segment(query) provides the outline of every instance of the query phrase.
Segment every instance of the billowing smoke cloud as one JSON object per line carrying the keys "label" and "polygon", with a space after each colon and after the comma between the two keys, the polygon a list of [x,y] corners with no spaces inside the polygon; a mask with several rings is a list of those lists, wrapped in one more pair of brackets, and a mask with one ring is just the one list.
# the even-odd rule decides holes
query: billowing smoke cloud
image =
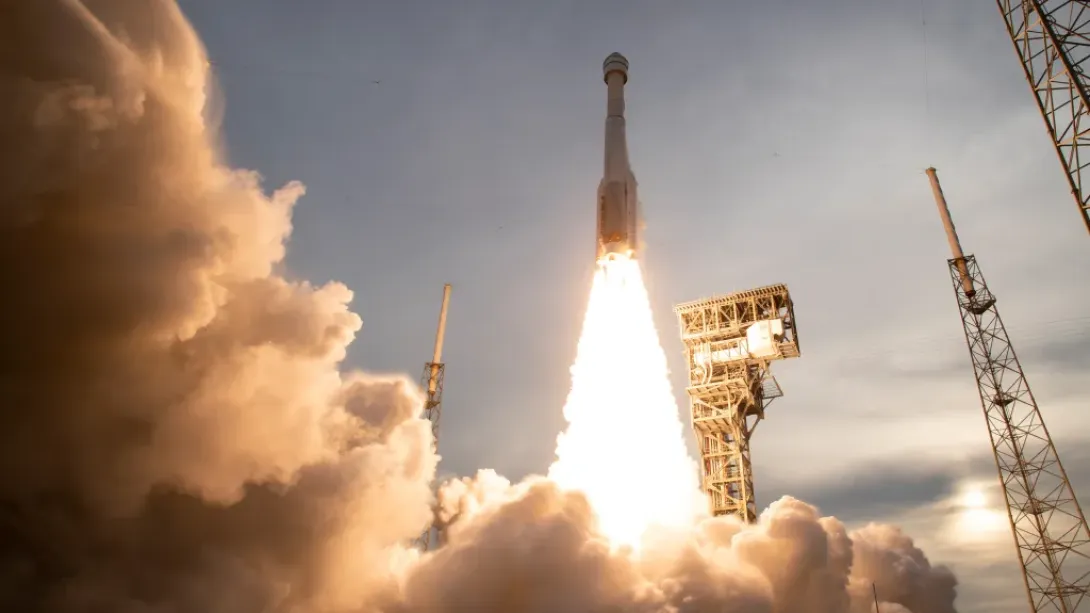
{"label": "billowing smoke cloud", "polygon": [[430,517],[428,484],[437,461],[428,448],[426,425],[412,418],[422,399],[408,380],[338,374],[337,366],[362,322],[346,308],[352,293],[339,283],[317,288],[275,273],[285,253],[292,207],[304,188],[293,183],[266,198],[256,175],[221,166],[204,113],[207,89],[205,51],[172,1],[112,0],[5,2],[0,39],[0,281],[8,297],[0,303],[0,543],[0,611],[285,611],[298,604],[355,606],[388,582],[390,548],[421,529]]}
{"label": "billowing smoke cloud", "polygon": [[873,583],[881,597],[881,612],[954,613],[955,577],[944,567],[932,567],[921,551],[895,527],[872,524],[850,534],[836,518],[823,517],[812,506],[787,496],[771,505],[754,526],[744,526],[733,518],[708,519],[688,534],[665,534],[651,541],[637,559],[623,550],[615,553],[596,530],[594,515],[582,495],[562,492],[545,479],[531,480],[513,486],[490,471],[483,471],[475,478],[447,483],[440,493],[442,518],[452,520],[446,545],[411,574],[406,591],[407,611],[449,612],[476,611],[625,611],[666,613],[741,612],[750,613],[864,613],[873,610]]}
{"label": "billowing smoke cloud", "polygon": [[209,87],[205,51],[173,1],[167,0],[0,0],[0,288],[0,444],[0,611],[148,613],[606,611],[672,612],[862,612],[870,610],[871,581],[891,604],[883,612],[952,613],[955,580],[892,527],[872,526],[850,535],[839,522],[794,499],[780,500],[752,528],[712,519],[690,533],[662,535],[637,559],[602,540],[587,500],[540,478],[514,485],[491,473],[445,485],[440,514],[450,522],[448,546],[421,558],[403,545],[429,521],[435,464],[427,423],[417,418],[421,393],[408,379],[341,373],[339,366],[362,321],[347,308],[352,293],[340,283],[316,287],[281,274],[292,208],[304,189],[296,183],[266,195],[256,174],[226,168],[215,146],[217,135],[208,118]]}

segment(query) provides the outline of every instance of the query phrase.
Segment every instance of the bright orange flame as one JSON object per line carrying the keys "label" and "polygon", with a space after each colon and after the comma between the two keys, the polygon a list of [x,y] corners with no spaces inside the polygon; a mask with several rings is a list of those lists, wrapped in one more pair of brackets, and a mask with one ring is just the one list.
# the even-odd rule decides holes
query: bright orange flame
{"label": "bright orange flame", "polygon": [[558,438],[556,457],[548,476],[564,488],[584,492],[597,514],[602,531],[616,545],[627,545],[638,549],[642,536],[653,526],[679,528],[690,525],[703,507],[695,463],[688,455],[676,401],[672,393],[666,359],[655,328],[648,297],[637,261],[617,256],[599,261],[572,371],[572,386],[563,413],[570,426]]}

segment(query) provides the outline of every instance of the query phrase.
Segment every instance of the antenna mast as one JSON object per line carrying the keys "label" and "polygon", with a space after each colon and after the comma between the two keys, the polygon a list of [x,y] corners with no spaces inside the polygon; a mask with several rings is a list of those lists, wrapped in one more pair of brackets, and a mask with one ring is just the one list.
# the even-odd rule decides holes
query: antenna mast
{"label": "antenna mast", "polygon": [[1084,64],[1090,53],[1086,41],[1090,39],[1090,3],[1086,0],[996,0],[1033,94],[1065,171],[1083,222],[1090,233],[1090,101],[1090,80],[1085,73]]}
{"label": "antenna mast", "polygon": [[974,256],[963,254],[935,169],[928,167],[927,172],[953,255],[948,263],[996,463],[1032,613],[1090,613],[1090,530],[1042,417],[996,307],[996,300],[988,289]]}
{"label": "antenna mast", "polygon": [[[426,398],[423,415],[431,424],[434,450],[438,450],[439,429],[441,413],[441,405],[445,366],[442,360],[442,354],[451,288],[450,284],[445,283],[432,360],[426,363],[421,379],[421,387],[426,391]],[[435,533],[434,545],[438,546],[442,541],[442,527],[435,520],[417,539],[417,547],[426,552],[432,545],[432,533]]]}

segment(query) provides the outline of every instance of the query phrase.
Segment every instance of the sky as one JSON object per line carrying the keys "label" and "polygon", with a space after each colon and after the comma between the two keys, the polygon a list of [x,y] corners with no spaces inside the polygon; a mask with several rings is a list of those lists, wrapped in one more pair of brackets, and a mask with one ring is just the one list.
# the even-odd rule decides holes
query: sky
{"label": "sky", "polygon": [[956,532],[956,500],[965,487],[980,483],[993,506],[999,501],[995,469],[947,269],[948,248],[923,169],[937,167],[964,249],[977,257],[1082,504],[1090,507],[1090,433],[1084,373],[1090,364],[1090,289],[1080,275],[1090,244],[995,4],[987,0],[894,2],[768,0],[758,3],[614,1],[497,2],[180,1],[207,46],[223,97],[223,140],[231,164],[261,171],[269,189],[300,179],[308,189],[296,212],[287,265],[291,275],[315,281],[340,280],[352,288],[363,326],[347,365],[374,371],[419,373],[430,354],[443,283],[452,283],[441,438],[442,474],[465,475],[488,466],[513,479],[545,471],[552,459],[593,265],[595,192],[601,173],[605,94],[600,62],[617,50],[632,63],[627,98],[629,148],[646,220],[645,276],[683,417],[687,412],[686,375],[672,304],[774,283],[787,283],[795,301],[802,358],[773,367],[785,396],[773,403],[752,444],[758,507],[791,493],[850,523],[892,521],[904,524],[934,561],[949,563],[960,576],[959,608],[967,612],[1024,610],[1025,599],[1008,528],[969,538]]}

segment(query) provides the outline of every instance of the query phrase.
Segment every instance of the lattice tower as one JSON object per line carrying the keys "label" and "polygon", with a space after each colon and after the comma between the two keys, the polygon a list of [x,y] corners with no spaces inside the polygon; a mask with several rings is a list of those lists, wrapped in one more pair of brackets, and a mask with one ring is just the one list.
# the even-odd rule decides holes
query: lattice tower
{"label": "lattice tower", "polygon": [[737,515],[747,522],[755,521],[756,511],[750,453],[750,441],[757,424],[763,419],[768,403],[783,394],[769,369],[772,361],[799,356],[793,305],[786,285],[775,285],[682,304],[675,306],[691,381],[687,389],[690,400],[691,422],[702,458],[702,486],[708,497],[710,511],[714,515]]}
{"label": "lattice tower", "polygon": [[996,0],[1024,70],[1026,77],[1066,174],[1084,225],[1090,231],[1090,142],[1090,81],[1087,76],[1087,59],[1090,55],[1090,0]]}
{"label": "lattice tower", "polygon": [[[451,284],[445,284],[432,360],[426,363],[421,378],[421,387],[425,390],[426,396],[423,415],[431,424],[434,450],[438,451],[439,429],[440,423],[445,365],[441,360],[451,288]],[[439,546],[443,539],[443,526],[434,518],[433,523],[416,539],[416,546],[423,551]],[[434,517],[438,517],[437,512]]]}
{"label": "lattice tower", "polygon": [[973,255],[964,255],[934,168],[928,168],[928,174],[953,255],[948,263],[1001,484],[1031,609],[1034,613],[1055,612],[1065,613],[1090,612],[1090,530],[997,310],[995,297],[989,290]]}

